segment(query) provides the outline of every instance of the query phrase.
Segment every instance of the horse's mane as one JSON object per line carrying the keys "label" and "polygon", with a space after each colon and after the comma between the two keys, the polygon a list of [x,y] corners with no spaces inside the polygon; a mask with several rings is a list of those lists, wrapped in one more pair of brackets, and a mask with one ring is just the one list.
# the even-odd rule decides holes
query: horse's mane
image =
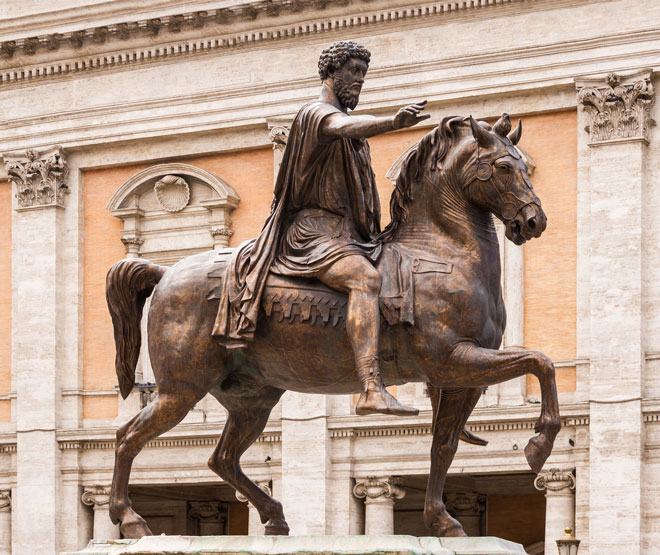
{"label": "horse's mane", "polygon": [[456,135],[456,127],[464,122],[464,118],[460,116],[449,116],[444,118],[439,125],[421,139],[416,149],[410,152],[403,162],[390,201],[390,211],[391,221],[380,235],[381,239],[386,242],[391,240],[400,223],[406,222],[409,214],[408,205],[413,199],[413,187],[420,177],[420,172],[425,169],[425,163],[430,155],[432,157],[429,167],[430,171],[434,172],[438,170],[438,163],[442,161],[455,141]]}

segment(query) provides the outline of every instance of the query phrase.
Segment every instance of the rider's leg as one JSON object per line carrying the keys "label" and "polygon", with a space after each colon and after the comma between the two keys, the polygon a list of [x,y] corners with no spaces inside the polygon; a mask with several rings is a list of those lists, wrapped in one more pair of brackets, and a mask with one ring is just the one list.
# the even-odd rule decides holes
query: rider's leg
{"label": "rider's leg", "polygon": [[358,374],[362,385],[362,392],[356,407],[356,414],[368,414],[376,412],[399,415],[415,415],[419,410],[401,404],[387,392],[381,379],[378,354],[380,323],[378,300],[381,284],[380,274],[366,258],[358,255],[352,255],[341,259],[333,264],[328,270],[317,276],[321,281],[334,289],[348,293],[347,330],[355,356]]}

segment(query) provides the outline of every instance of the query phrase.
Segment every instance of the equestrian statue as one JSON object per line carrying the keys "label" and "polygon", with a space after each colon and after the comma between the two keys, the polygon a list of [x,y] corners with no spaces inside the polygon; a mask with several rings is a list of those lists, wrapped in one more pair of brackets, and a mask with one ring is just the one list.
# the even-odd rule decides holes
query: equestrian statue
{"label": "equestrian statue", "polygon": [[271,213],[259,237],[233,249],[207,252],[185,258],[169,269],[139,258],[121,260],[110,269],[105,288],[114,327],[117,377],[123,398],[133,389],[141,340],[140,325],[145,298],[152,295],[148,319],[149,354],[158,388],[157,396],[118,431],[109,516],[127,539],[151,534],[146,522],[131,507],[127,489],[132,462],[147,442],[174,427],[209,392],[228,410],[223,434],[209,461],[210,468],[245,497],[258,510],[267,534],[284,535],[289,532],[281,504],[249,479],[240,468],[240,457],[263,431],[271,411],[286,390],[320,394],[359,394],[355,414],[416,415],[417,409],[400,404],[385,386],[414,382],[427,382],[433,408],[431,465],[424,510],[425,524],[440,536],[465,536],[460,523],[449,515],[442,500],[446,476],[460,440],[485,445],[465,424],[485,387],[532,373],[539,381],[542,395],[541,413],[524,453],[531,468],[538,473],[549,455],[560,426],[554,367],[549,357],[534,351],[499,351],[506,320],[500,281],[499,247],[492,215],[504,222],[506,238],[520,245],[543,234],[547,218],[528,178],[527,166],[516,145],[522,136],[521,122],[513,131],[507,113],[493,125],[460,116],[444,117],[404,159],[390,202],[391,223],[381,232],[379,203],[367,137],[412,126],[430,117],[422,114],[426,102],[412,104],[385,118],[349,114],[357,105],[370,59],[369,50],[349,40],[325,48],[319,60],[320,98],[303,106],[294,119],[276,183]]}

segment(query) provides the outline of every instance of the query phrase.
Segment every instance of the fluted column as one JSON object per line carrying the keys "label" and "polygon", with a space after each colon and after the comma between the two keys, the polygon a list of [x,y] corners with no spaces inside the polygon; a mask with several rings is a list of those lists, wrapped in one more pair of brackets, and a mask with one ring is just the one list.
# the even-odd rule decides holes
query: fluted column
{"label": "fluted column", "polygon": [[117,539],[120,537],[119,526],[112,523],[109,514],[109,508],[110,488],[102,486],[95,486],[93,487],[85,487],[82,496],[82,501],[85,505],[92,506],[93,510],[93,539],[100,539],[104,540],[111,539]]}
{"label": "fluted column", "polygon": [[[249,513],[248,530],[248,535],[252,536],[259,535],[264,535],[265,531],[265,526],[261,521],[260,515],[255,507],[249,502],[245,496],[238,492],[236,492],[236,497],[239,502],[247,503]],[[269,482],[264,481],[262,482],[256,482],[261,489],[269,495],[273,495],[269,486]]]}
{"label": "fluted column", "polygon": [[538,475],[533,483],[538,491],[545,491],[546,502],[545,547],[545,554],[556,553],[556,540],[563,537],[565,528],[575,529],[575,480],[571,472],[557,469],[551,469]]}
{"label": "fluted column", "polygon": [[365,500],[365,535],[391,535],[394,531],[394,502],[398,499],[402,499],[405,495],[405,490],[394,483],[392,478],[371,476],[363,480],[358,480],[353,490],[354,495]]}
{"label": "fluted column", "polygon": [[0,555],[11,555],[11,492],[8,490],[0,491]]}
{"label": "fluted column", "polygon": [[448,493],[447,498],[446,507],[448,512],[461,523],[466,534],[471,537],[482,536],[482,516],[486,509],[487,496],[476,492],[460,493]]}

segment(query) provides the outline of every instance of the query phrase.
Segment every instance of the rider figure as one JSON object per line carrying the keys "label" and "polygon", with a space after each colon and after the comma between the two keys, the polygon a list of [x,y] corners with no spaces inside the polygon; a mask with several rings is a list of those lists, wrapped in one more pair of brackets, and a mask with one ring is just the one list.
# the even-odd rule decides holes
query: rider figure
{"label": "rider figure", "polygon": [[380,324],[379,301],[381,278],[374,265],[382,247],[377,237],[380,231],[380,205],[366,139],[379,134],[412,126],[429,117],[420,115],[426,102],[405,106],[393,116],[348,115],[357,105],[370,59],[370,51],[352,41],[341,41],[331,45],[322,52],[318,64],[322,85],[320,98],[302,107],[294,120],[276,183],[272,214],[258,239],[236,255],[233,264],[234,278],[225,281],[227,288],[235,287],[222,301],[214,335],[227,346],[243,346],[252,337],[256,323],[255,299],[259,299],[265,280],[266,269],[278,274],[316,278],[332,288],[348,294],[347,330],[354,353],[362,391],[356,407],[356,414],[381,413],[399,415],[415,415],[418,410],[403,405],[387,392],[381,379],[378,353]]}

